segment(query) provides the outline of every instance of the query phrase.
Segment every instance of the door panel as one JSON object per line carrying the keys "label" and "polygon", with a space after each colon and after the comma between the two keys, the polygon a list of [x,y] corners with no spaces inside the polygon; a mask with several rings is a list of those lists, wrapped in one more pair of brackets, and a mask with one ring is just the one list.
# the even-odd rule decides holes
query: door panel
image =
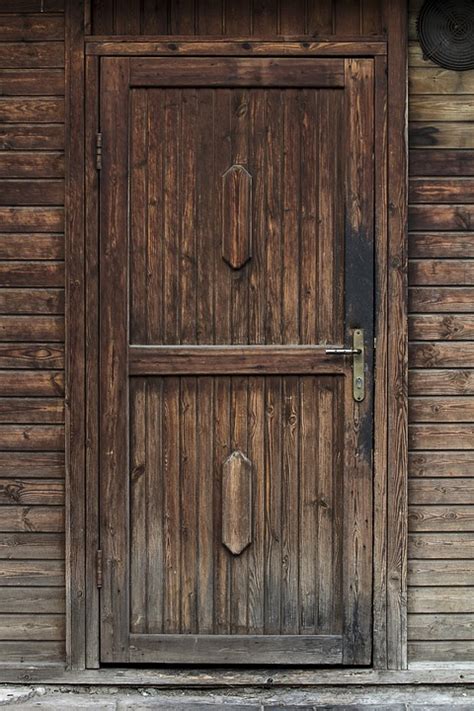
{"label": "door panel", "polygon": [[[101,595],[101,649],[104,662],[181,663],[369,664],[371,656],[372,544],[373,192],[373,69],[372,60],[286,60],[232,59],[232,66],[217,66],[212,59],[161,60],[104,58],[101,71],[101,129],[103,136],[100,255],[101,307],[101,537],[104,571]],[[349,346],[355,328],[365,329],[366,391],[363,402],[354,401],[351,357],[326,353],[327,345]]]}
{"label": "door panel", "polygon": [[[144,344],[312,344],[343,341],[344,328],[343,284],[344,212],[337,207],[344,192],[342,154],[344,143],[344,92],[339,90],[273,89],[140,89],[131,91],[131,238],[130,319],[131,343]],[[227,254],[238,237],[231,230],[234,221],[244,232],[241,262],[233,269]],[[242,184],[240,200],[232,191],[236,171]],[[254,199],[245,201],[245,192]]]}

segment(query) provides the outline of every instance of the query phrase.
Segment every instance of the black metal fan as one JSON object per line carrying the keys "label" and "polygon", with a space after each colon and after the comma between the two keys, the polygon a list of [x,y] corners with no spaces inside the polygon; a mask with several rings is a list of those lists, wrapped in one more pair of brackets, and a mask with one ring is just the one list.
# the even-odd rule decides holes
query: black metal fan
{"label": "black metal fan", "polygon": [[443,68],[459,71],[474,69],[474,0],[426,0],[423,5],[418,18],[417,25],[418,36],[425,57],[431,60]]}

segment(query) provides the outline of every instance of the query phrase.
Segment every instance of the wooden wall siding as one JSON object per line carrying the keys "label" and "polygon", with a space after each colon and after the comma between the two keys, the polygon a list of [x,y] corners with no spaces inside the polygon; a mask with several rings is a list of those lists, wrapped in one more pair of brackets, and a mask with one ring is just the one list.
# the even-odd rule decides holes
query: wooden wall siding
{"label": "wooden wall siding", "polygon": [[92,3],[91,22],[91,32],[95,35],[153,35],[249,36],[264,38],[282,35],[338,37],[379,35],[383,33],[381,6],[379,0],[299,0],[289,2],[282,0],[200,0],[192,1],[174,0],[159,2],[155,0],[136,0],[127,4],[119,0],[104,0]]}
{"label": "wooden wall siding", "polygon": [[63,205],[64,199],[64,18],[62,0],[24,0],[20,3],[0,0],[0,663],[41,662],[61,661],[64,657],[65,618],[63,533],[64,529],[64,375],[64,295],[63,291],[64,225]]}
{"label": "wooden wall siding", "polygon": [[444,70],[423,59],[416,37],[416,16],[422,0],[412,0],[410,7],[410,216],[409,254],[410,312],[410,343],[409,566],[409,653],[411,661],[474,661],[474,289],[474,72],[458,73]]}

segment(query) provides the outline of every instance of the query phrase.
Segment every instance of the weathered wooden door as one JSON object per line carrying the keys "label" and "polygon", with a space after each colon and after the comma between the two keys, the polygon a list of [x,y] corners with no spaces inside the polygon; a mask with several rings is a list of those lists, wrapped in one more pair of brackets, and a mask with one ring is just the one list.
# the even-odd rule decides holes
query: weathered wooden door
{"label": "weathered wooden door", "polygon": [[[258,58],[134,58],[102,58],[100,112],[102,140],[100,257],[101,427],[100,431],[102,587],[101,594],[101,655],[104,662],[162,663],[369,664],[371,659],[372,551],[372,473],[374,129],[373,62],[369,59]],[[365,389],[353,380],[353,356],[326,352],[330,346],[351,348],[354,330],[365,331]]]}

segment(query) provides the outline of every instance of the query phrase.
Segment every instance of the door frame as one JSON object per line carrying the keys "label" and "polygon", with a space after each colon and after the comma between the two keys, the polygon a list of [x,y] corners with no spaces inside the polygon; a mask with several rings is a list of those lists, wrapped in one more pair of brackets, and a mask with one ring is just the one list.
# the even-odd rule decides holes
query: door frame
{"label": "door frame", "polygon": [[250,44],[229,40],[200,40],[145,42],[134,39],[85,40],[86,17],[83,0],[66,0],[66,246],[66,558],[67,662],[69,669],[99,668],[99,594],[96,575],[99,524],[98,495],[98,448],[95,434],[98,430],[98,225],[99,213],[96,133],[98,129],[99,55],[168,55],[227,54],[248,56],[249,51],[260,56],[373,56],[375,63],[375,114],[376,136],[375,161],[376,341],[374,411],[374,475],[373,668],[378,669],[403,669],[407,668],[406,637],[408,411],[407,382],[407,52],[407,10],[405,0],[382,0],[389,41],[254,41]]}

